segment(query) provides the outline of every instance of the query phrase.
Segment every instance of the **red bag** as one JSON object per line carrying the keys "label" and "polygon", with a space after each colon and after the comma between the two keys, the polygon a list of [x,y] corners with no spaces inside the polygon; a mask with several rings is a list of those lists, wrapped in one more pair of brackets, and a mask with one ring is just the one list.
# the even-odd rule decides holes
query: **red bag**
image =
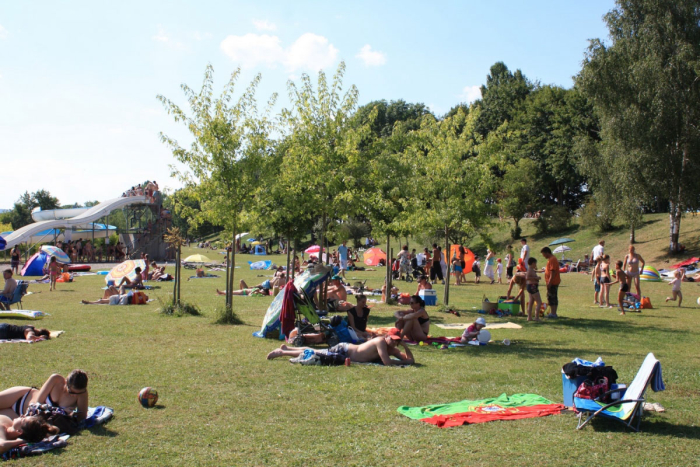
{"label": "red bag", "polygon": [[641,302],[641,308],[644,309],[653,309],[650,299],[647,297],[642,297]]}
{"label": "red bag", "polygon": [[140,292],[135,292],[132,297],[132,304],[136,305],[148,303],[148,296],[143,292],[138,291]]}
{"label": "red bag", "polygon": [[410,304],[411,296],[410,294],[406,293],[401,293],[398,299],[398,303],[403,305],[407,305]]}
{"label": "red bag", "polygon": [[606,393],[609,389],[609,385],[607,377],[603,377],[596,382],[589,380],[584,381],[578,388],[574,395],[575,398],[588,399],[594,400]]}

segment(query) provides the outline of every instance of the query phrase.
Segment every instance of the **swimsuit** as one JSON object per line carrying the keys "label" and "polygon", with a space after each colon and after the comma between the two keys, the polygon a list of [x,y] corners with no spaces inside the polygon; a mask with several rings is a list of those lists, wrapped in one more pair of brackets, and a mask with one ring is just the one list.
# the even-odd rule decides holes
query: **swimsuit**
{"label": "swimsuit", "polygon": [[538,286],[537,284],[527,284],[526,288],[527,292],[531,294],[532,295],[539,293]]}
{"label": "swimsuit", "polygon": [[625,293],[629,292],[629,284],[625,283],[624,283],[620,286],[620,291],[621,291]]}
{"label": "swimsuit", "polygon": [[348,310],[348,313],[353,316],[354,320],[354,328],[359,331],[366,332],[368,316],[370,311],[367,307],[363,308],[363,315],[358,317],[357,311],[357,307],[353,307],[352,309]]}
{"label": "swimsuit", "polygon": [[419,324],[422,325],[430,321],[430,320],[429,316],[428,318],[419,318],[417,319]]}
{"label": "swimsuit", "polygon": [[608,277],[601,277],[601,284],[607,284],[611,283],[611,279]]}
{"label": "swimsuit", "polygon": [[25,394],[16,401],[12,408],[18,416],[20,416],[24,415],[26,409],[25,407],[25,403],[29,395],[35,388],[30,388]]}
{"label": "swimsuit", "polygon": [[348,358],[348,343],[340,343],[332,347],[327,350],[318,350],[314,352],[319,354],[328,356],[332,356],[336,355],[342,358]]}

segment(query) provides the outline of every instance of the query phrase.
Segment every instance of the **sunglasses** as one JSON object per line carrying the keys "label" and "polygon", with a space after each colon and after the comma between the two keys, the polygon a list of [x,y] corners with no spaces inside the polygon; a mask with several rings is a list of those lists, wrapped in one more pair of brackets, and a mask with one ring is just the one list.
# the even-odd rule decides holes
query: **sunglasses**
{"label": "sunglasses", "polygon": [[71,390],[71,389],[67,387],[67,392],[72,395],[76,395],[83,394],[87,392],[87,390],[83,390],[82,392],[75,392]]}

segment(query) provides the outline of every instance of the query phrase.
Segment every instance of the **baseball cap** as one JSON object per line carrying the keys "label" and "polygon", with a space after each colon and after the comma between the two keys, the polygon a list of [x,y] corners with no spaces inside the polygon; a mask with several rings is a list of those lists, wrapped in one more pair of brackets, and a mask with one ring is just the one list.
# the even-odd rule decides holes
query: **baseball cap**
{"label": "baseball cap", "polygon": [[475,324],[484,325],[485,327],[486,323],[486,322],[484,318],[482,317],[480,317],[475,320]]}
{"label": "baseball cap", "polygon": [[400,334],[388,334],[388,336],[390,339],[399,341],[402,340],[402,336],[401,338]]}

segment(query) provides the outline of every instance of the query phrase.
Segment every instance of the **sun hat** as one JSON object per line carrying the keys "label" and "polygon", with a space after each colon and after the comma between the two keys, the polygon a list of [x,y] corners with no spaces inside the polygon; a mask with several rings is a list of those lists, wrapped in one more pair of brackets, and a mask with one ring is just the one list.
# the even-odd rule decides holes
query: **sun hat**
{"label": "sun hat", "polygon": [[486,323],[486,322],[484,318],[482,317],[480,317],[475,320],[475,324],[484,325],[485,327]]}

